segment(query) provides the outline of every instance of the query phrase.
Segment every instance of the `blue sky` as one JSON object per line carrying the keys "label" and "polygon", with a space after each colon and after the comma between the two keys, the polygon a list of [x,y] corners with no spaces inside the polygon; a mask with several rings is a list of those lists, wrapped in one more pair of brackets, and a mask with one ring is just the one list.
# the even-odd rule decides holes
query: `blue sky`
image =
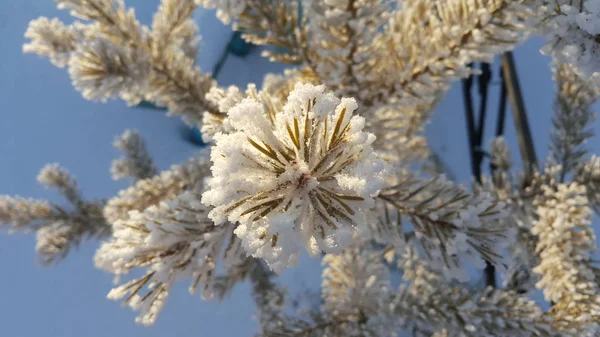
{"label": "blue sky", "polygon": [[[67,72],[34,55],[22,55],[23,35],[29,21],[40,16],[59,17],[69,21],[68,13],[57,11],[52,0],[6,1],[0,12],[0,39],[3,48],[0,60],[0,193],[61,201],[57,195],[40,187],[35,179],[40,168],[48,162],[59,162],[77,177],[84,194],[90,198],[105,198],[113,195],[127,183],[111,181],[109,163],[119,154],[111,145],[114,138],[127,128],[137,128],[146,138],[149,149],[161,169],[182,161],[198,149],[184,139],[185,126],[176,118],[169,118],[159,111],[127,108],[123,102],[117,101],[101,104],[86,101],[72,88]],[[237,287],[230,298],[223,303],[203,302],[198,295],[190,296],[185,282],[176,287],[156,325],[148,329],[134,323],[134,313],[105,297],[111,286],[112,277],[94,268],[92,258],[98,243],[87,243],[54,268],[43,268],[37,263],[34,249],[35,239],[32,235],[1,235],[0,240],[0,316],[2,320],[2,335],[9,336],[105,337],[162,336],[249,336],[257,330],[252,316],[254,308],[246,284]],[[547,58],[539,54],[541,40],[535,39],[518,48],[515,55],[540,161],[546,157],[554,89]],[[468,183],[470,174],[460,86],[454,86],[440,106],[427,130],[432,146],[442,157],[461,182]],[[198,63],[204,70],[210,70],[226,44],[231,31],[217,21],[212,11],[199,11],[196,16],[203,38]],[[244,85],[251,81],[260,83],[262,74],[268,69],[282,69],[270,67],[255,52],[246,59],[229,58],[218,79],[220,83]],[[300,267],[285,272],[281,280],[297,291],[308,288],[315,289],[320,284],[319,261],[305,259]],[[143,23],[149,22],[159,0],[129,0]],[[507,138],[514,151],[514,160],[519,163],[512,118],[507,123]],[[491,86],[490,119],[495,118],[498,86]],[[488,123],[487,137],[493,133],[494,123]],[[590,145],[599,153],[600,145],[596,142]],[[597,122],[595,127],[597,134],[600,130]]]}

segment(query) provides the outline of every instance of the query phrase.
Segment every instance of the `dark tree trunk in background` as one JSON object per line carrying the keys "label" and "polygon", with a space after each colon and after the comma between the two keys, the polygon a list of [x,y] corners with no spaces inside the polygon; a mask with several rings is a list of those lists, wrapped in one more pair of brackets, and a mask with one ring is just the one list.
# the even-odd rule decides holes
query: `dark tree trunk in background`
{"label": "dark tree trunk in background", "polygon": [[[503,136],[505,127],[506,105],[507,96],[509,98],[517,135],[527,181],[531,178],[538,165],[526,111],[521,92],[513,57],[511,52],[506,52],[502,57],[500,76],[500,95],[495,136]],[[481,74],[474,76],[470,76],[462,81],[462,89],[465,111],[465,115],[472,174],[477,183],[482,183],[482,163],[486,152],[484,148],[484,135],[489,85],[492,78],[490,63],[480,63]],[[495,267],[487,261],[484,274],[487,286],[496,287]],[[477,120],[473,103],[472,89],[476,78],[477,83],[479,99]],[[490,163],[492,174],[494,169]]]}

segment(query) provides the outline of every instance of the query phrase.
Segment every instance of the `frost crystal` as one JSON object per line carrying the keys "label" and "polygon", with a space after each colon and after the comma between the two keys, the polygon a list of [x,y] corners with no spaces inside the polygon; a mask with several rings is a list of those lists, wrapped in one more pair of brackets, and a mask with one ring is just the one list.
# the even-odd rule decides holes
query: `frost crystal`
{"label": "frost crystal", "polygon": [[211,153],[213,178],[209,182],[210,190],[203,195],[203,203],[215,206],[209,216],[219,224],[227,220],[240,223],[235,231],[250,254],[264,259],[277,272],[294,263],[303,246],[313,255],[324,252],[338,252],[351,243],[353,234],[365,229],[366,210],[374,205],[373,197],[384,185],[385,163],[376,156],[371,147],[375,137],[362,131],[365,119],[351,114],[358,108],[356,102],[350,98],[337,99],[333,94],[324,93],[326,87],[307,84],[297,84],[289,96],[283,110],[270,119],[262,104],[253,99],[246,99],[229,111],[230,123],[236,132],[215,135],[216,144]]}

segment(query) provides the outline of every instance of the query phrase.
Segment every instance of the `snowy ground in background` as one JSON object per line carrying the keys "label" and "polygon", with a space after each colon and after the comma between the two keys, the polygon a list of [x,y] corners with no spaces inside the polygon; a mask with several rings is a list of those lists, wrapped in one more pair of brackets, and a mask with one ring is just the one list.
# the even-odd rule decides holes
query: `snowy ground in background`
{"label": "snowy ground in background", "polygon": [[[23,0],[5,3],[0,14],[0,37],[3,42],[3,52],[0,59],[0,194],[17,194],[28,197],[45,198],[61,202],[55,194],[40,187],[35,179],[40,168],[48,162],[59,162],[76,176],[86,196],[90,198],[107,198],[126,186],[126,182],[115,182],[110,179],[109,164],[118,154],[111,144],[114,138],[127,128],[136,128],[145,136],[150,151],[161,169],[188,158],[197,148],[186,140],[186,127],[176,118],[168,118],[160,111],[126,107],[121,101],[95,104],[84,100],[71,86],[68,74],[33,55],[23,55],[20,51],[28,21],[39,16],[58,16],[69,21],[68,13],[57,11],[51,0]],[[188,284],[182,283],[174,290],[157,324],[150,329],[134,324],[134,313],[105,298],[113,277],[94,268],[92,258],[98,243],[84,244],[79,251],[54,268],[42,268],[37,264],[34,250],[35,238],[30,235],[1,236],[0,240],[0,299],[1,335],[12,336],[124,336],[249,336],[257,330],[253,317],[254,307],[247,284],[237,287],[231,297],[220,304],[201,301],[199,296],[190,296],[187,291]],[[547,58],[538,54],[540,41],[534,40],[517,49],[515,56],[530,118],[539,160],[546,157],[554,90]],[[470,170],[460,88],[456,84],[439,107],[427,131],[431,144],[460,182],[470,183]],[[201,11],[196,16],[203,38],[198,61],[203,70],[210,71],[221,54],[232,31],[218,22],[211,11]],[[260,83],[264,72],[282,70],[279,66],[268,65],[255,51],[244,60],[230,55],[220,74],[218,83],[244,85],[249,82]],[[320,261],[304,259],[300,267],[285,271],[281,282],[291,285],[294,291],[318,288],[320,281]],[[138,16],[144,24],[149,22],[159,0],[128,0],[128,4],[136,8]],[[486,146],[493,132],[499,88],[492,85]],[[509,112],[506,134],[516,165],[520,165],[513,125]],[[589,144],[595,153],[600,153],[600,143]],[[600,123],[596,123],[595,130],[600,133]]]}

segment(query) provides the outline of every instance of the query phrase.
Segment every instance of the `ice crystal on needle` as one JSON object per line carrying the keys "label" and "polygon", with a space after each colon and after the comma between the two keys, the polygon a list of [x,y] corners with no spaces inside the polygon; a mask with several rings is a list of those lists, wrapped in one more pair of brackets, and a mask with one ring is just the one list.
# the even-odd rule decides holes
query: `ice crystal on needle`
{"label": "ice crystal on needle", "polygon": [[376,137],[363,131],[364,118],[352,115],[358,106],[352,98],[337,99],[333,94],[325,93],[325,87],[308,84],[296,84],[283,109],[270,120],[262,104],[253,99],[246,99],[229,111],[229,117],[235,132],[215,135],[216,145],[211,152],[213,178],[209,182],[210,190],[203,195],[203,202],[215,206],[210,215],[218,224],[228,220],[240,223],[235,231],[250,254],[265,259],[274,270],[279,271],[293,263],[303,246],[313,255],[322,252],[338,252],[351,242],[353,234],[365,228],[365,211],[374,205],[373,197],[384,184],[385,165],[370,148]]}

